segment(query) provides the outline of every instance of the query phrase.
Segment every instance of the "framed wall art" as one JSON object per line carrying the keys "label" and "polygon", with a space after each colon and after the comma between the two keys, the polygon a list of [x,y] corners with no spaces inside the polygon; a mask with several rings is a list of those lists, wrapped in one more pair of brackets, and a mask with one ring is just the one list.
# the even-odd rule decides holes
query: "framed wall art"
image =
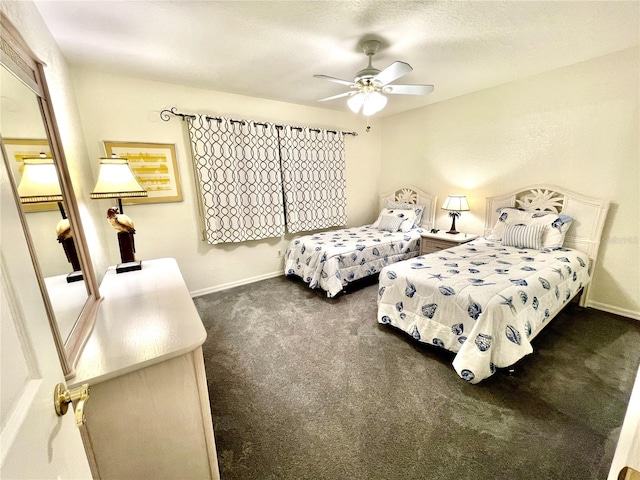
{"label": "framed wall art", "polygon": [[177,202],[182,201],[182,194],[174,144],[144,143],[109,141],[104,141],[106,157],[116,156],[127,159],[132,172],[142,186],[147,190],[148,196],[122,199],[124,204],[156,203],[167,202]]}

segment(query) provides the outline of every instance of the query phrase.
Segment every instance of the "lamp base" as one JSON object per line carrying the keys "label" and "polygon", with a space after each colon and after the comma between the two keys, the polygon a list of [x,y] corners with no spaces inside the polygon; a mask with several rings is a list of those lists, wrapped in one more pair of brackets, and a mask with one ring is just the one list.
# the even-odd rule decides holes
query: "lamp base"
{"label": "lamp base", "polygon": [[446,233],[451,234],[456,234],[460,233],[456,230],[456,226],[455,222],[456,218],[460,215],[460,213],[455,211],[453,211],[448,214],[452,218],[452,222],[450,230]]}
{"label": "lamp base", "polygon": [[69,273],[66,278],[67,283],[71,283],[84,280],[83,279],[83,275],[82,271],[76,271]]}
{"label": "lamp base", "polygon": [[131,262],[121,263],[116,266],[116,272],[117,274],[122,273],[139,270],[141,270],[142,266],[141,265],[141,261],[135,261]]}
{"label": "lamp base", "polygon": [[64,250],[67,258],[73,269],[74,273],[80,271],[81,269],[73,237],[68,237],[61,241]]}

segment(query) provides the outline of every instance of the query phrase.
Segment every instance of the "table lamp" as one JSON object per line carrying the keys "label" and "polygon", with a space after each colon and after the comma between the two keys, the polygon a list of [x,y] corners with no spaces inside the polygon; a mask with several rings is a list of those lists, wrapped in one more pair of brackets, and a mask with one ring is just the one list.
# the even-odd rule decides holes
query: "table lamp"
{"label": "table lamp", "polygon": [[442,207],[443,210],[449,211],[449,216],[452,217],[452,224],[450,230],[446,233],[451,234],[455,234],[460,233],[456,230],[455,219],[461,215],[461,211],[470,211],[469,205],[467,201],[466,196],[462,195],[448,195]]}
{"label": "table lamp", "polygon": [[127,160],[123,158],[113,157],[109,158],[101,158],[98,179],[91,195],[91,199],[118,198],[118,206],[110,207],[107,211],[107,217],[111,226],[118,231],[118,240],[121,259],[121,263],[116,266],[116,273],[122,273],[142,269],[141,261],[135,261],[135,247],[134,238],[135,230],[132,220],[123,212],[122,198],[141,197],[147,197],[147,192],[140,184],[133,174]]}
{"label": "table lamp", "polygon": [[57,170],[52,158],[47,158],[43,153],[39,158],[23,158],[24,166],[22,176],[18,188],[18,194],[22,204],[51,203],[56,201],[63,219],[56,225],[56,233],[58,241],[62,244],[67,259],[72,266],[73,271],[67,275],[67,283],[83,280],[83,276],[74,242],[72,228],[64,210],[62,194],[58,179]]}

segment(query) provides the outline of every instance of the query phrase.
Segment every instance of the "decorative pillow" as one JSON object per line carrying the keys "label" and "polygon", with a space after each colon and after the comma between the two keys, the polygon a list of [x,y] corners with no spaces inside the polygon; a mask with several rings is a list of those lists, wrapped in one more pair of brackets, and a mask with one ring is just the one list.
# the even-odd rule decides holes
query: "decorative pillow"
{"label": "decorative pillow", "polygon": [[392,209],[413,210],[416,215],[416,219],[412,228],[418,227],[420,225],[425,206],[421,204],[413,204],[396,202],[388,199],[387,204],[387,208]]}
{"label": "decorative pillow", "polygon": [[403,222],[403,218],[398,216],[392,215],[385,215],[381,215],[379,224],[377,228],[382,231],[397,232]]}
{"label": "decorative pillow", "polygon": [[407,232],[412,229],[416,219],[416,213],[412,210],[395,209],[383,208],[378,218],[370,227],[379,228],[380,222],[383,215],[389,215],[398,217],[403,219],[399,230],[403,232]]}
{"label": "decorative pillow", "polygon": [[503,207],[499,209],[500,215],[498,220],[491,233],[487,238],[491,240],[503,240],[505,226],[519,224],[527,226],[538,225],[546,225],[541,238],[542,248],[554,248],[562,246],[566,233],[571,225],[573,218],[565,214],[536,210],[529,210],[507,207]]}
{"label": "decorative pillow", "polygon": [[502,241],[502,245],[507,246],[513,246],[519,248],[526,248],[539,250],[541,249],[543,232],[547,226],[543,225],[534,225],[528,226],[520,224],[516,224],[512,225],[506,225],[504,229],[504,233]]}
{"label": "decorative pillow", "polygon": [[416,219],[413,226],[414,228],[420,226],[423,214],[425,208],[424,205],[416,204],[418,205],[415,205],[413,210],[416,215]]}
{"label": "decorative pillow", "polygon": [[400,227],[400,231],[404,232],[408,232],[415,227],[417,220],[417,214],[415,210],[401,210],[396,212],[401,212],[404,219]]}

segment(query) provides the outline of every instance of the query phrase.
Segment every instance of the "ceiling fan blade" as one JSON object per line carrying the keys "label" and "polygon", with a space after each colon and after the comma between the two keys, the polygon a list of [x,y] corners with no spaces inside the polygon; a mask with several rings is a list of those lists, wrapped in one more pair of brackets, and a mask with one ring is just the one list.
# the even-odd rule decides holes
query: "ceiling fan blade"
{"label": "ceiling fan blade", "polygon": [[319,78],[327,80],[333,82],[349,86],[356,86],[358,85],[353,82],[340,79],[337,78],[324,75],[313,75],[314,78]]}
{"label": "ceiling fan blade", "polygon": [[396,61],[376,75],[372,80],[376,84],[383,86],[411,72],[413,69],[409,64],[400,61]]}
{"label": "ceiling fan blade", "polygon": [[382,90],[383,93],[388,94],[397,94],[420,95],[426,95],[430,93],[434,90],[434,85],[386,85]]}
{"label": "ceiling fan blade", "polygon": [[347,92],[336,95],[318,100],[320,102],[328,101],[343,97],[352,95],[356,93],[358,93],[354,91],[349,91],[351,92]]}

